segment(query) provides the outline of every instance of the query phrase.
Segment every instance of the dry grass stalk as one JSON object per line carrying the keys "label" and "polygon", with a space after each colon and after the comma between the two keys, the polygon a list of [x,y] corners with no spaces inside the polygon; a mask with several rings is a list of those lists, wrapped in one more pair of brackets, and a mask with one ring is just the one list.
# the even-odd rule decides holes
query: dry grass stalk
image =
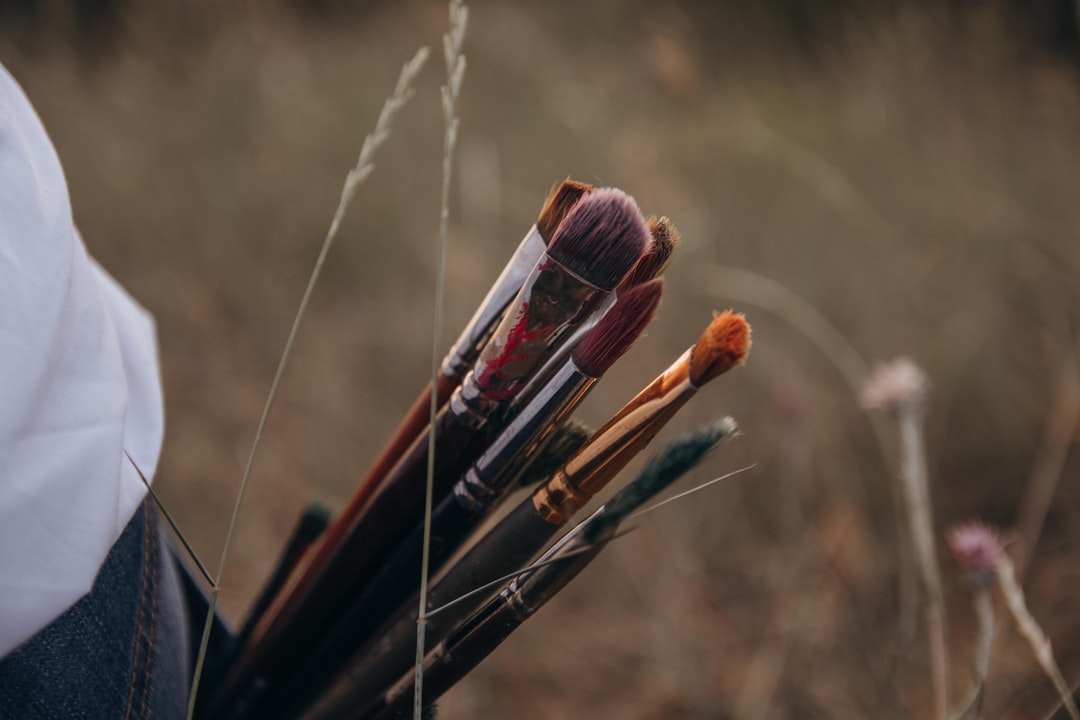
{"label": "dry grass stalk", "polygon": [[982,523],[974,522],[954,527],[949,534],[949,545],[960,566],[967,571],[976,589],[976,607],[980,630],[975,659],[976,669],[976,687],[972,690],[973,698],[960,717],[971,717],[977,705],[990,662],[990,651],[993,641],[993,615],[989,597],[989,585],[992,577],[996,577],[1000,590],[1021,634],[1027,639],[1041,668],[1054,685],[1070,718],[1080,720],[1080,714],[1053,654],[1049,640],[1027,608],[1023,592],[1017,579],[1013,562],[1005,552],[999,534],[992,528]]}
{"label": "dry grass stalk", "polygon": [[1021,634],[1027,639],[1041,668],[1052,682],[1072,720],[1080,720],[1080,713],[1054,657],[1049,640],[1027,608],[1022,589],[1016,579],[1014,566],[1010,558],[1003,553],[995,568],[999,587]]}
{"label": "dry grass stalk", "polygon": [[1042,440],[1020,510],[1017,528],[1023,543],[1015,563],[1017,574],[1022,582],[1039,539],[1044,521],[1060,479],[1068,453],[1080,422],[1080,379],[1075,359],[1071,355],[1061,372],[1054,395],[1056,399],[1045,426]]}
{"label": "dry grass stalk", "polygon": [[877,368],[862,390],[865,407],[886,409],[897,423],[901,448],[901,484],[914,552],[926,594],[926,612],[933,696],[934,717],[944,720],[948,715],[948,658],[945,627],[945,615],[941,577],[936,555],[931,505],[929,496],[927,467],[922,425],[930,383],[925,373],[909,359],[902,357]]}
{"label": "dry grass stalk", "polygon": [[[748,270],[713,263],[706,268],[701,281],[702,286],[767,310],[790,325],[815,346],[837,370],[856,396],[860,395],[871,368],[848,337],[811,303],[776,280]],[[904,651],[911,646],[917,619],[918,582],[915,568],[916,562],[907,546],[902,545],[899,549],[899,627]],[[893,460],[885,422],[873,414],[867,416],[883,458],[889,464]],[[895,484],[889,484],[895,506],[902,505],[900,491]],[[906,529],[906,518],[900,518],[901,527]]]}
{"label": "dry grass stalk", "polygon": [[256,455],[293,346],[312,294],[348,206],[356,190],[374,169],[373,155],[388,137],[395,116],[414,94],[413,83],[430,54],[426,47],[422,47],[402,68],[395,89],[385,102],[373,132],[365,138],[356,164],[347,175],[337,207],[297,310],[260,417],[233,508],[216,574],[212,584],[207,615],[200,643],[188,705],[187,718],[191,720],[194,715],[200,680],[214,617],[222,577],[236,524],[245,495]]}
{"label": "dry grass stalk", "polygon": [[961,568],[966,571],[972,587],[977,626],[977,636],[973,664],[974,677],[972,687],[954,715],[960,720],[977,717],[983,698],[991,660],[995,633],[995,619],[991,594],[991,584],[995,569],[1003,553],[1000,537],[995,530],[979,522],[972,522],[952,527],[947,536],[948,545]]}
{"label": "dry grass stalk", "polygon": [[[437,268],[433,330],[431,382],[433,388],[437,386],[441,360],[441,328],[445,290],[446,256],[449,216],[449,198],[452,175],[452,161],[456,145],[459,120],[456,114],[456,104],[463,82],[466,65],[465,57],[461,52],[468,21],[468,9],[461,0],[449,0],[449,31],[443,36],[444,54],[448,81],[441,88],[442,105],[445,129],[443,154],[439,241],[439,259]],[[429,433],[428,450],[428,468],[425,495],[423,548],[419,594],[414,702],[414,719],[419,720],[423,715],[422,691],[426,620],[424,615],[427,598],[429,564],[430,530],[434,488],[435,448],[435,433]],[[437,394],[431,393],[430,422],[434,423],[438,410]]]}

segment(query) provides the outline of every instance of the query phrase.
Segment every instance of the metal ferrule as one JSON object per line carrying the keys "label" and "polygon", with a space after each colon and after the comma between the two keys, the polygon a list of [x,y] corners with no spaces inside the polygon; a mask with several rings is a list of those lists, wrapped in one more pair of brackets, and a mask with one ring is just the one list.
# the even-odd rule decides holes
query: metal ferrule
{"label": "metal ferrule", "polygon": [[541,517],[557,526],[563,524],[601,489],[654,437],[656,433],[698,389],[689,380],[689,350],[681,358],[629,403],[594,435],[592,439],[563,465],[548,482],[537,489],[533,496],[534,506]]}
{"label": "metal ferrule", "polygon": [[512,614],[512,617],[519,622],[523,622],[529,618],[532,613],[532,611],[525,602],[521,592],[516,590],[507,595],[504,590],[504,596],[506,603]]}
{"label": "metal ferrule", "polygon": [[616,304],[617,296],[614,292],[605,297],[584,322],[574,329],[567,340],[559,345],[558,349],[545,363],[540,371],[535,373],[523,390],[515,399],[515,404],[530,401],[532,396],[538,392],[549,380],[552,375],[566,360],[569,355],[584,338],[587,334],[593,330],[604,316]]}
{"label": "metal ferrule", "polygon": [[[524,613],[523,619],[528,616],[529,608],[523,604],[521,589],[533,577],[553,567],[557,567],[557,564],[523,572],[514,578],[501,593],[501,597],[515,610],[515,614]],[[539,557],[533,564],[541,564],[551,560],[561,554],[572,551],[583,546],[584,542],[578,536],[583,535],[583,530],[588,521],[594,518],[601,512],[602,508],[596,511],[585,521],[574,527]]]}
{"label": "metal ferrule", "polygon": [[443,361],[441,368],[442,373],[449,377],[461,377],[475,361],[496,326],[508,304],[514,299],[528,275],[546,249],[546,244],[535,224],[526,235]]}
{"label": "metal ferrule", "polygon": [[566,362],[489,446],[455,486],[454,493],[460,503],[470,509],[481,510],[494,498],[500,497],[507,486],[516,480],[525,467],[525,460],[535,456],[556,430],[595,384],[596,380],[582,372],[571,359]]}
{"label": "metal ferrule", "polygon": [[[587,519],[576,526],[540,557],[534,564],[540,564],[573,553],[581,552],[578,556],[523,573],[514,578],[503,592],[502,597],[513,612],[516,620],[523,621],[530,616],[576,574],[575,567],[579,569],[587,565],[601,548],[586,540],[588,526],[605,513],[604,508],[599,508]],[[583,552],[587,547],[593,547],[595,553]]]}
{"label": "metal ferrule", "polygon": [[486,423],[497,404],[481,394],[473,373],[469,373],[458,388],[453,393],[448,403],[449,412],[453,414],[459,422],[473,429],[478,429]]}
{"label": "metal ferrule", "polygon": [[571,482],[564,469],[560,468],[546,483],[538,488],[533,497],[533,502],[539,516],[554,525],[560,526],[566,523],[574,510],[581,507],[588,502],[591,496],[583,492]]}
{"label": "metal ferrule", "polygon": [[490,340],[481,352],[473,373],[482,394],[495,401],[507,401],[513,399],[578,326],[583,323],[610,293],[587,282],[545,254],[533,269]]}

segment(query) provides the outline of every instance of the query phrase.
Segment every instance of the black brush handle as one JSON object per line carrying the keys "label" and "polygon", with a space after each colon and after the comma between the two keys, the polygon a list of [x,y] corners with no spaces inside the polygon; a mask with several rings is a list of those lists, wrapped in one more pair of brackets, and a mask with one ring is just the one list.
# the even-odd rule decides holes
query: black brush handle
{"label": "black brush handle", "polygon": [[[405,613],[404,603],[417,596],[422,559],[424,529],[422,521],[383,565],[378,572],[338,619],[316,648],[301,665],[295,668],[287,683],[273,694],[281,699],[273,703],[273,714],[266,717],[293,717],[305,709],[324,692],[359,646],[363,647],[374,632],[398,611]],[[483,517],[466,509],[451,495],[445,499],[433,513],[429,561],[429,572],[434,575]],[[411,632],[415,639],[415,623]]]}
{"label": "black brush handle", "polygon": [[[522,620],[517,619],[503,596],[494,599],[484,610],[446,642],[446,647],[441,646],[436,649],[437,658],[425,666],[422,703],[424,707],[428,707],[457,682],[475,668],[488,654],[520,626]],[[363,720],[406,720],[413,716],[414,684],[404,676],[394,690],[381,697],[354,717]]]}
{"label": "black brush handle", "polygon": [[[272,699],[299,663],[306,659],[334,626],[334,620],[347,610],[353,599],[365,589],[381,566],[382,550],[399,546],[422,518],[429,450],[429,433],[425,432],[413,442],[405,456],[394,467],[381,490],[371,501],[367,510],[354,522],[339,547],[299,602],[273,625],[261,642],[257,642],[223,692],[210,707],[209,717],[234,719],[273,717],[277,708]],[[438,500],[448,493],[459,476],[486,444],[487,434],[461,420],[446,407],[437,417],[434,427],[436,440],[434,497]]]}
{"label": "black brush handle", "polygon": [[[593,560],[614,537],[619,525],[646,502],[699,462],[716,443],[735,429],[734,422],[727,417],[681,439],[665,452],[653,459],[638,478],[548,550],[541,559],[545,564],[517,575],[498,596],[467,620],[426,655],[422,704],[429,705],[486,657],[515,629],[555,596]],[[362,714],[350,713],[353,717],[385,719],[406,716],[413,694],[413,675],[407,672]]]}
{"label": "black brush handle", "polygon": [[257,624],[285,584],[290,574],[296,567],[301,558],[330,524],[330,510],[319,502],[312,502],[307,505],[279,559],[278,564],[254,603],[246,621],[237,638],[238,647],[243,647]]}
{"label": "black brush handle", "polygon": [[[516,593],[505,591],[485,606],[427,656],[425,663],[422,703],[425,707],[433,703],[477,666],[523,623],[578,575],[603,550],[601,545],[581,549],[585,551],[560,563],[542,568],[531,573]],[[355,717],[377,720],[409,717],[413,706],[414,685],[405,674],[390,692],[371,709]]]}
{"label": "black brush handle", "polygon": [[[426,604],[429,611],[455,600],[480,587],[527,565],[559,531],[560,527],[540,518],[529,496],[476,543],[430,590]],[[344,674],[324,702],[325,716],[333,716],[339,709],[363,707],[380,695],[405,672],[414,661],[418,599],[414,591],[412,597],[386,625],[355,653]],[[501,588],[495,587],[463,600],[427,619],[426,637],[430,647],[438,644]],[[433,523],[433,542],[437,534]]]}

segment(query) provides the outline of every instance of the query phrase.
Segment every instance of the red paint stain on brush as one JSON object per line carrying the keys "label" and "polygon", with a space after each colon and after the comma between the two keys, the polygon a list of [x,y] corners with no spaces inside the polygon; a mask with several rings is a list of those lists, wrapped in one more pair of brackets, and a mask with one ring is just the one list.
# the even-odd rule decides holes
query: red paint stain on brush
{"label": "red paint stain on brush", "polygon": [[[506,343],[501,353],[486,364],[478,380],[480,385],[489,391],[484,393],[491,399],[499,401],[511,398],[528,379],[516,373],[509,375],[501,371],[511,363],[526,362],[539,356],[537,348],[533,346],[534,342],[551,334],[556,327],[553,323],[530,330],[527,325],[529,302],[521,304],[516,323],[507,334]],[[493,383],[499,385],[506,383],[506,387],[489,389]],[[530,366],[525,372],[533,370]]]}

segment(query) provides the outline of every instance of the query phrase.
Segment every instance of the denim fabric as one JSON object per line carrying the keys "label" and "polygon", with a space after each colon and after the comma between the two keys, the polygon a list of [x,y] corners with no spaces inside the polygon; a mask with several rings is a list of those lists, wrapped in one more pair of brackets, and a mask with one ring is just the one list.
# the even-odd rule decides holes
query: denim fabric
{"label": "denim fabric", "polygon": [[80,719],[125,720],[140,718],[181,719],[185,715],[190,673],[190,634],[178,569],[158,524],[156,511],[146,499],[111,550],[90,593],[0,663],[0,720]]}

